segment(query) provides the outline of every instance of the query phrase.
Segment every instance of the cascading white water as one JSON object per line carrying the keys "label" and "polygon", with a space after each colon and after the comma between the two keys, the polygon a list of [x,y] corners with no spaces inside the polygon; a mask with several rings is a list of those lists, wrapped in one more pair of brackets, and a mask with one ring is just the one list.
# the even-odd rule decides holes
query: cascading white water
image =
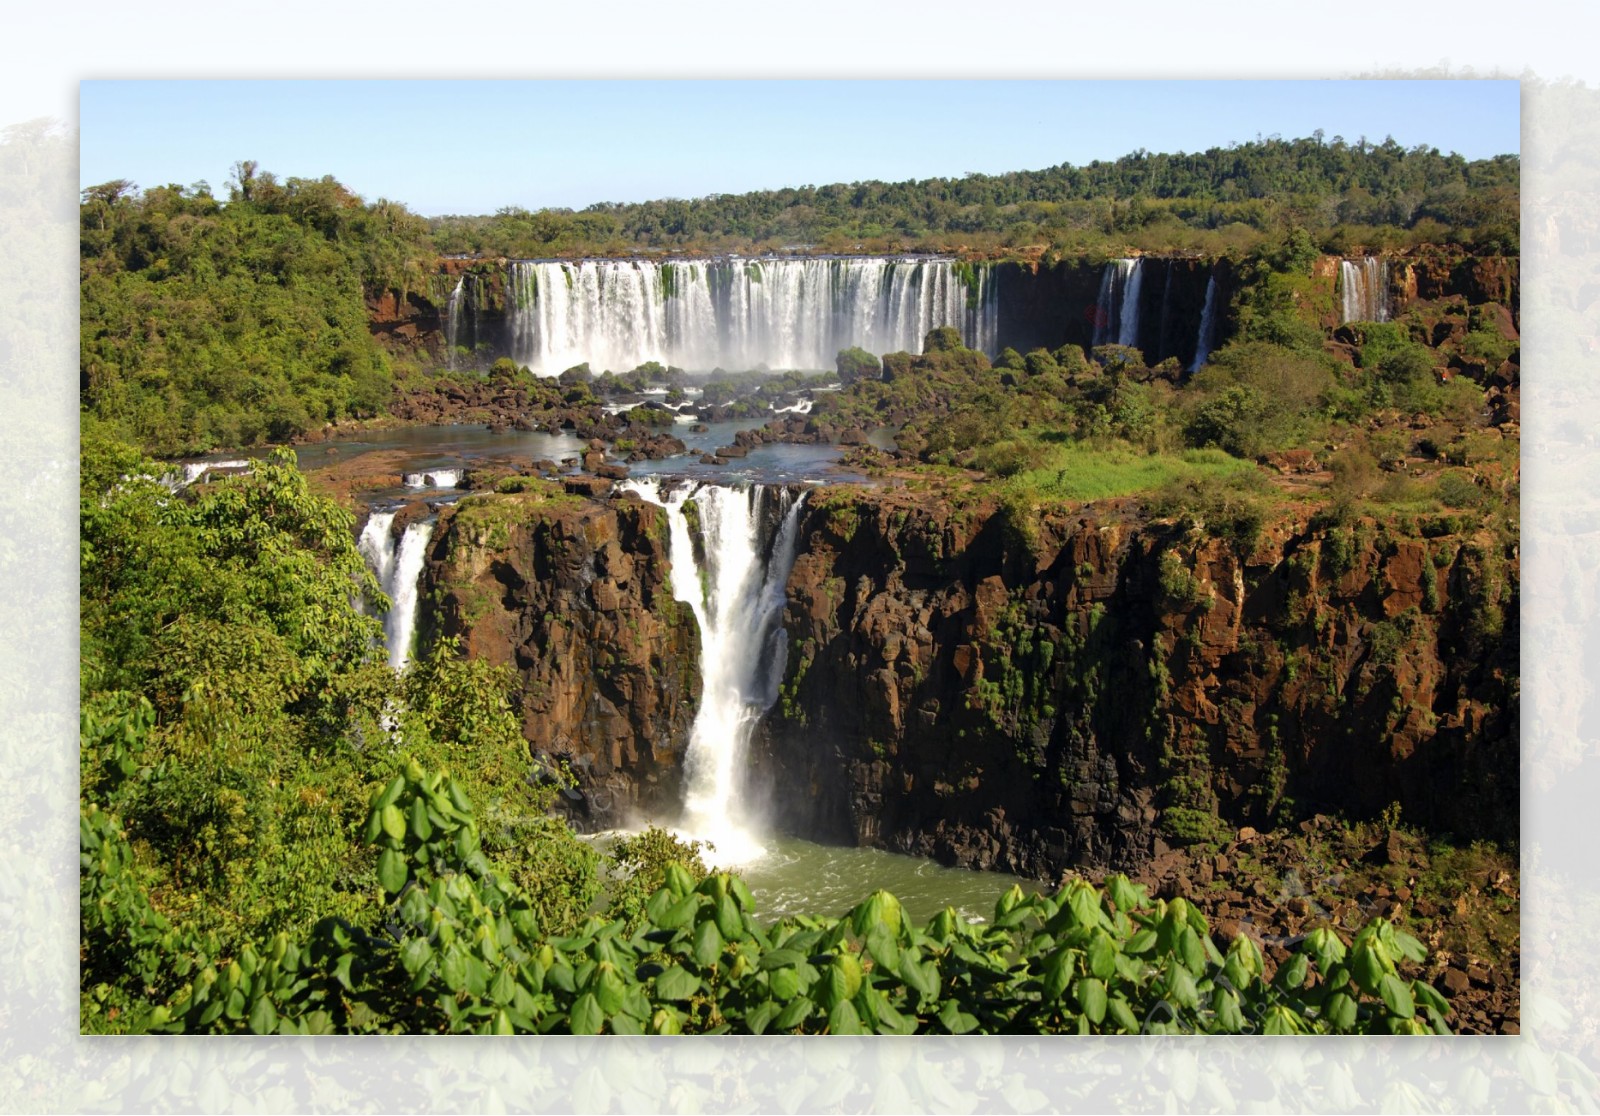
{"label": "cascading white water", "polygon": [[1219,285],[1214,267],[1208,281],[1197,338],[1195,356],[1191,366],[1191,372],[1196,372],[1206,363],[1215,340],[1216,317]]}
{"label": "cascading white water", "polygon": [[183,486],[191,485],[201,480],[213,471],[226,470],[236,471],[249,468],[251,464],[247,459],[231,459],[210,462],[188,463],[183,464],[182,481]]}
{"label": "cascading white water", "polygon": [[1095,346],[1107,344],[1137,346],[1138,328],[1139,295],[1142,279],[1142,258],[1128,258],[1108,261],[1103,272],[1095,313],[1093,342]]}
{"label": "cascading white water", "polygon": [[420,521],[408,525],[398,541],[394,539],[392,528],[396,512],[372,512],[358,540],[358,549],[374,573],[391,606],[384,618],[385,643],[391,668],[400,672],[409,660],[417,615],[418,585],[427,546],[434,528],[433,520]]}
{"label": "cascading white water", "polygon": [[1388,320],[1388,263],[1380,258],[1368,256],[1355,260],[1342,260],[1340,266],[1340,285],[1342,322],[1361,321],[1384,322]]}
{"label": "cascading white water", "polygon": [[[799,511],[805,494],[758,484],[746,489],[710,485],[665,491],[657,481],[634,480],[622,486],[666,510],[669,519],[671,575],[674,597],[690,606],[699,625],[703,690],[685,754],[687,785],[680,830],[686,837],[711,843],[710,861],[722,866],[749,863],[765,853],[742,810],[740,790],[745,753],[751,730],[776,699],[786,662],[786,639],[779,622],[786,598],[786,584],[794,563]],[[705,564],[699,567],[684,504],[695,503]]]}
{"label": "cascading white water", "polygon": [[997,329],[996,289],[985,267],[970,270],[971,290],[952,259],[862,258],[773,259],[521,261],[510,264],[511,352],[514,360],[547,377],[584,361],[594,370],[628,371],[649,359],[695,371],[717,368],[832,369],[839,350],[856,345],[876,354],[901,350],[920,352],[925,333],[940,326],[956,326],[967,344],[992,353]]}
{"label": "cascading white water", "polygon": [[1119,266],[1128,265],[1122,285],[1123,293],[1120,309],[1118,344],[1131,347],[1138,346],[1140,297],[1143,273],[1142,259],[1118,261]]}
{"label": "cascading white water", "polygon": [[409,488],[455,488],[459,485],[462,473],[461,469],[436,469],[421,472],[407,473],[403,475],[403,484]]}
{"label": "cascading white water", "polygon": [[373,511],[370,515],[358,539],[358,550],[377,579],[380,587],[386,594],[392,581],[395,553],[391,532],[396,513],[392,511],[384,512]]}
{"label": "cascading white water", "polygon": [[457,358],[456,351],[459,343],[463,293],[465,281],[464,277],[459,279],[448,299],[445,334],[449,370],[455,370]]}

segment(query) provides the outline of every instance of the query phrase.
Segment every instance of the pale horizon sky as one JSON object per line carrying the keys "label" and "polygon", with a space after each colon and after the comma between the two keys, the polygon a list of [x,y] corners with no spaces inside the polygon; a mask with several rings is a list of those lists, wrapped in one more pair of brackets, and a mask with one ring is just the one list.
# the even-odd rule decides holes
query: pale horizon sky
{"label": "pale horizon sky", "polygon": [[1513,80],[1089,81],[701,81],[307,81],[121,80],[83,82],[80,88],[81,185],[126,178],[142,187],[206,180],[220,194],[236,161],[252,159],[281,178],[331,175],[369,201],[385,196],[425,215],[490,213],[507,206],[540,209],[871,180],[891,181],[1027,170],[1117,158],[1140,148],[1154,152],[1199,151],[1267,136],[1394,140],[1408,148],[1422,144],[1475,159],[1520,151],[1520,89]]}

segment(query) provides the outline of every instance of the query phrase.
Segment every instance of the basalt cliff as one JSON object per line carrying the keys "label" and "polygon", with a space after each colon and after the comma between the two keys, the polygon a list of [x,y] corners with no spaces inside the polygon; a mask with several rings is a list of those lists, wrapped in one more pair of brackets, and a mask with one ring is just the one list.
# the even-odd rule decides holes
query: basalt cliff
{"label": "basalt cliff", "polygon": [[[1436,830],[1515,839],[1518,795],[1518,555],[1514,544],[1447,517],[1408,530],[1367,519],[1320,523],[1292,510],[1252,532],[1226,534],[1189,520],[1150,520],[1118,504],[1036,516],[888,485],[835,487],[814,493],[803,511],[784,621],[790,648],[779,696],[756,734],[748,788],[781,827],[814,839],[871,845],[1048,878],[1068,867],[1136,869],[1173,845],[1328,810],[1372,818],[1396,803],[1407,820]],[[572,814],[596,827],[643,817],[670,818],[699,683],[696,621],[672,596],[663,510],[627,494],[588,497],[545,485],[533,491],[473,495],[441,518],[423,581],[425,639],[456,634],[471,652],[516,670],[526,733],[536,757],[568,762],[580,780]]]}

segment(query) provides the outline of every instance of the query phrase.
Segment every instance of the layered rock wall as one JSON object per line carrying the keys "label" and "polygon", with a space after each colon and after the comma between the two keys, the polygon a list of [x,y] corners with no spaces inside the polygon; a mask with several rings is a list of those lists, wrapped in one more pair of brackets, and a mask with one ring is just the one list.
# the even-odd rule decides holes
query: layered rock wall
{"label": "layered rock wall", "polygon": [[511,667],[517,674],[524,732],[536,759],[569,763],[584,797],[573,806],[576,821],[601,828],[674,806],[678,799],[679,752],[687,739],[700,688],[698,634],[692,612],[672,598],[665,513],[635,497],[593,501],[536,481],[529,492],[474,494],[443,514],[433,537],[423,581],[423,644],[448,636],[460,637],[468,654]]}
{"label": "layered rock wall", "polygon": [[[756,734],[751,786],[776,788],[765,805],[783,829],[817,839],[878,847],[1047,878],[1067,867],[1137,869],[1168,847],[1249,824],[1261,829],[1320,810],[1373,818],[1397,805],[1406,821],[1433,829],[1514,841],[1518,821],[1516,544],[1442,516],[1409,532],[1369,520],[1313,525],[1291,513],[1245,540],[1188,522],[1143,522],[1116,507],[1043,515],[901,489],[840,486],[815,492],[804,509],[784,620],[790,648],[779,698]],[[593,500],[538,483],[531,492],[473,495],[440,519],[424,578],[424,641],[457,634],[470,652],[516,670],[527,738],[536,757],[570,762],[586,797],[575,812],[593,826],[673,813],[679,795],[680,763],[699,695],[698,635],[692,613],[672,599],[664,513],[630,496]]]}
{"label": "layered rock wall", "polygon": [[1286,521],[1245,546],[1175,524],[1138,526],[1115,519],[1051,516],[1031,530],[1014,528],[999,508],[956,508],[906,494],[837,489],[815,499],[804,522],[786,622],[792,645],[782,699],[763,728],[759,756],[770,784],[792,788],[775,803],[786,827],[827,839],[877,845],[966,864],[1048,876],[1066,866],[1136,868],[1170,842],[1203,837],[1243,823],[1263,826],[1316,808],[1372,817],[1394,802],[1416,824],[1508,839],[1516,832],[1516,555],[1488,536],[1402,537],[1371,521],[1327,528]]}

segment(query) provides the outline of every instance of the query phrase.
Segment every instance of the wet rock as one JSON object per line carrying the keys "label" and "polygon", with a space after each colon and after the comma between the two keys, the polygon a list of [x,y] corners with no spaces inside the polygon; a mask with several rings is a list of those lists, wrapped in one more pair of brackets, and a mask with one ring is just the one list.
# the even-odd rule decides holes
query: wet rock
{"label": "wet rock", "polygon": [[595,476],[576,476],[563,478],[562,485],[567,492],[592,498],[602,498],[611,492],[614,482],[606,478]]}

